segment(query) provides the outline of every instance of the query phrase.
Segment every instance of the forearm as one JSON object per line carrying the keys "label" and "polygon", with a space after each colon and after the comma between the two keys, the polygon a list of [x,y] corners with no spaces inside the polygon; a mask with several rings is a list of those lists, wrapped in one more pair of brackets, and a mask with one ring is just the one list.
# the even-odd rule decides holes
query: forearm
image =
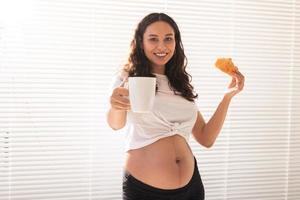
{"label": "forearm", "polygon": [[112,108],[111,107],[107,113],[107,122],[109,125],[113,130],[117,130],[123,128],[126,122],[126,117],[127,113],[126,109],[125,111],[121,110],[116,110]]}
{"label": "forearm", "polygon": [[224,96],[222,100],[218,106],[215,112],[211,118],[206,124],[203,129],[202,133],[203,143],[207,145],[204,146],[211,147],[214,143],[221,130],[224,123],[229,105],[232,99],[225,96]]}

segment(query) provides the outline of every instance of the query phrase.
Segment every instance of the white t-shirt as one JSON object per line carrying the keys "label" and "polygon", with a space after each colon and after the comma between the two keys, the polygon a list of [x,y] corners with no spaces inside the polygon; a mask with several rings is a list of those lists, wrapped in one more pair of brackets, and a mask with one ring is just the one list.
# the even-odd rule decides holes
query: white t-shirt
{"label": "white t-shirt", "polygon": [[[154,73],[157,76],[156,81],[158,89],[154,101],[153,110],[149,113],[136,113],[131,111],[127,111],[127,123],[125,147],[126,152],[131,149],[135,149],[143,147],[152,143],[162,138],[178,134],[184,138],[188,144],[192,130],[197,118],[198,107],[196,103],[187,100],[179,95],[175,95],[168,84],[168,77],[165,75]],[[118,87],[127,76],[121,75],[116,75],[113,80],[112,89]]]}

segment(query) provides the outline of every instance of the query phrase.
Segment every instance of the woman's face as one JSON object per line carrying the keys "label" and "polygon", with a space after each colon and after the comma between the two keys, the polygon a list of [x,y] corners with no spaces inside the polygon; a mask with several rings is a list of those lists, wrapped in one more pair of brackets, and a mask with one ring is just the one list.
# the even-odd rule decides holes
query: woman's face
{"label": "woman's face", "polygon": [[174,53],[175,49],[175,36],[173,28],[167,23],[163,21],[158,21],[149,25],[146,29],[143,36],[143,47],[146,57],[148,58],[152,65],[153,71],[157,71],[164,72],[164,67],[167,62],[171,59]]}

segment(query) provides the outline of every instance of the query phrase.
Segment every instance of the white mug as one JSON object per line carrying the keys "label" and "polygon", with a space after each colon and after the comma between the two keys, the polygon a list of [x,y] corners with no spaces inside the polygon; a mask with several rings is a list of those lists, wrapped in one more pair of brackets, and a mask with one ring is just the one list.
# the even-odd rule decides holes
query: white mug
{"label": "white mug", "polygon": [[145,113],[152,112],[152,108],[154,103],[156,86],[156,77],[128,77],[128,82],[129,98],[132,112]]}

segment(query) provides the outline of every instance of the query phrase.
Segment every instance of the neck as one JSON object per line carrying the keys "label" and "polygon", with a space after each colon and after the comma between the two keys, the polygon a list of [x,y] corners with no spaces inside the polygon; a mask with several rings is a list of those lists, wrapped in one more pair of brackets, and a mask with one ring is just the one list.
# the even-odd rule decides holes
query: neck
{"label": "neck", "polygon": [[165,66],[153,66],[152,69],[153,74],[154,73],[161,74],[165,74]]}

